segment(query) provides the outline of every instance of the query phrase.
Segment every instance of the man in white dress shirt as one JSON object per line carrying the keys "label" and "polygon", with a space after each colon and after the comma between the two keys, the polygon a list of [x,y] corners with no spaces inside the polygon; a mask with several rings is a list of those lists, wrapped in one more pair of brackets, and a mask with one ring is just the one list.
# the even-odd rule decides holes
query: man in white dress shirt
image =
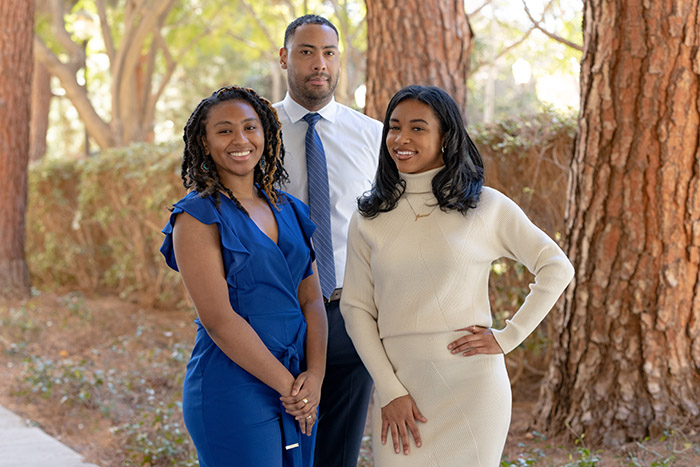
{"label": "man in white dress shirt", "polygon": [[[287,72],[288,92],[284,100],[274,105],[282,123],[283,140],[286,152],[284,164],[289,176],[289,182],[284,188],[290,193],[309,204],[309,189],[306,152],[306,136],[309,125],[304,118],[307,113],[318,113],[321,117],[314,125],[322,144],[327,168],[333,264],[329,271],[335,271],[335,291],[331,286],[325,298],[329,326],[327,363],[320,404],[314,465],[318,467],[338,466],[356,467],[372,385],[371,380],[345,330],[344,322],[339,310],[345,266],[347,234],[350,218],[356,207],[356,198],[370,188],[375,174],[382,132],[382,123],[335,101],[334,93],[338,80],[340,64],[337,28],[326,19],[315,15],[305,15],[290,23],[286,31],[284,46],[280,51],[280,64]],[[312,239],[318,247],[317,230]],[[322,284],[325,277],[320,272]]]}

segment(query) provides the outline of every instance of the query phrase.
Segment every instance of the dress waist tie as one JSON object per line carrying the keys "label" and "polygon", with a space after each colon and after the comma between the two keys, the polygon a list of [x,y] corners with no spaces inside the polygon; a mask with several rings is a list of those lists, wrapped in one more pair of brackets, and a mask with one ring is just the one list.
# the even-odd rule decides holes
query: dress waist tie
{"label": "dress waist tie", "polygon": [[[300,446],[300,427],[296,420],[292,415],[288,414],[280,400],[280,409],[284,450],[283,454],[285,466],[302,467],[302,458]],[[285,351],[282,357],[282,362],[284,366],[288,368],[291,373],[296,376],[300,373],[300,361],[296,346],[290,346]]]}
{"label": "dress waist tie", "polygon": [[[288,346],[284,345],[272,336],[268,334],[259,334],[264,343],[268,348],[290,372],[295,377],[301,373],[301,361],[299,353],[299,349],[304,349],[306,324],[303,321],[299,328],[295,341]],[[283,454],[283,465],[286,467],[302,467],[302,451],[300,447],[300,442],[301,434],[300,427],[296,419],[292,415],[288,414],[280,400],[280,416],[282,428],[283,445],[284,449]]]}

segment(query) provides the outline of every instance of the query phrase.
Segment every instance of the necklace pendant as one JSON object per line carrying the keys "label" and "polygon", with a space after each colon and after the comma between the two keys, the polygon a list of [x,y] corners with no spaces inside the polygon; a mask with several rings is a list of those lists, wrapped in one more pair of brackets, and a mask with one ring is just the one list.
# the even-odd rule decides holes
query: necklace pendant
{"label": "necklace pendant", "polygon": [[406,201],[411,211],[414,215],[415,217],[414,222],[416,222],[421,218],[427,217],[431,215],[433,211],[437,208],[437,205],[433,207],[430,211],[424,214],[420,214],[416,212],[408,198],[406,198]]}

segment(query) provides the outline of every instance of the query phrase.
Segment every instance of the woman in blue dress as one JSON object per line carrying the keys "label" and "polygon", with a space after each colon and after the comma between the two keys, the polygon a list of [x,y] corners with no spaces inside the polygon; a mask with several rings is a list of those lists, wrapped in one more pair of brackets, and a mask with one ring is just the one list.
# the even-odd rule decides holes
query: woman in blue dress
{"label": "woman in blue dress", "polygon": [[178,270],[197,311],[197,338],[188,364],[183,391],[183,416],[198,453],[200,466],[238,466],[291,467],[311,466],[317,409],[324,372],[327,331],[326,318],[310,238],[315,227],[308,219],[308,206],[276,188],[285,175],[282,163],[284,153],[278,117],[269,102],[248,88],[225,87],[200,102],[185,127],[182,178],[190,193],[174,205],[161,250],[171,268]]}

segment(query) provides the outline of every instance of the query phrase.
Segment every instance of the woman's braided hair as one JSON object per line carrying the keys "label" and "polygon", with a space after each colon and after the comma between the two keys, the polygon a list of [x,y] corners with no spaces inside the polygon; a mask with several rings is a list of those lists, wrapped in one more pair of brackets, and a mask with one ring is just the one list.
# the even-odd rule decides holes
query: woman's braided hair
{"label": "woman's braided hair", "polygon": [[201,101],[189,118],[184,130],[183,140],[185,144],[181,174],[185,188],[197,191],[202,198],[212,196],[218,208],[220,204],[220,192],[223,191],[243,212],[247,212],[230,190],[222,183],[212,157],[206,153],[203,142],[206,132],[206,124],[211,108],[219,103],[230,100],[239,100],[250,104],[260,118],[263,128],[265,143],[263,154],[254,171],[254,180],[259,190],[265,193],[276,208],[279,196],[278,186],[288,178],[283,166],[284,150],[281,133],[281,125],[276,111],[268,100],[258,95],[253,89],[236,86],[228,86],[220,89]]}

